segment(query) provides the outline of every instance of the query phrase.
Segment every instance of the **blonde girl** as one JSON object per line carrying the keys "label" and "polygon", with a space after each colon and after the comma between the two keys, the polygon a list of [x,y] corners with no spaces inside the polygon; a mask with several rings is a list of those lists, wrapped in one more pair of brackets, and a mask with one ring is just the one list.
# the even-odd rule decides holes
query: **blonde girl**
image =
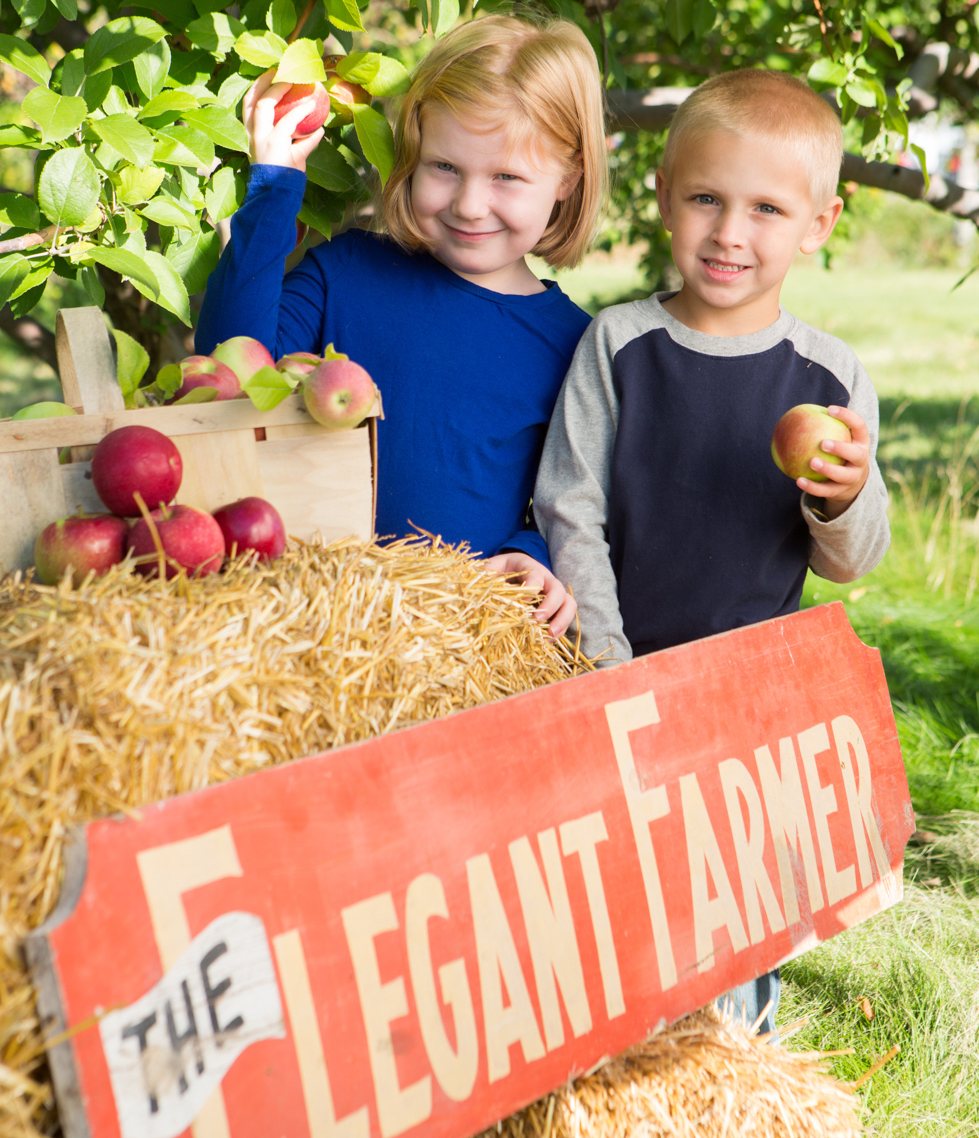
{"label": "blonde girl", "polygon": [[232,220],[232,238],[209,282],[197,334],[198,353],[236,334],[260,339],[276,357],[291,351],[320,351],[330,342],[368,369],[383,393],[386,417],[379,430],[377,533],[401,537],[419,527],[452,542],[465,541],[497,571],[520,576],[544,593],[537,614],[560,636],[573,618],[574,603],[550,571],[546,546],[528,519],[528,508],[549,417],[578,340],[590,320],[552,281],[540,281],[524,259],[532,252],[556,269],[577,265],[592,241],[608,194],[602,86],[593,50],[580,30],[566,20],[537,24],[507,16],[489,16],[461,26],[438,42],[418,66],[400,107],[395,130],[396,164],[383,193],[381,232],[351,230],[314,249],[283,279],[305,184],[305,163],[323,132],[296,141],[290,136],[308,108],[303,102],[273,126],[273,109],[285,88],[263,75],[245,98],[244,119],[253,147],[247,198]]}

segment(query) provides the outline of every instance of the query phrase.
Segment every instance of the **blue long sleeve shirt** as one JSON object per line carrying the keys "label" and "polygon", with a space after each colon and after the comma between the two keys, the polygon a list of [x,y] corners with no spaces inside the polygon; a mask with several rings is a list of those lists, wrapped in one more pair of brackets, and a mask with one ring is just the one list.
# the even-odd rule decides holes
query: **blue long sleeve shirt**
{"label": "blue long sleeve shirt", "polygon": [[521,550],[549,565],[546,543],[528,520],[528,508],[549,420],[563,379],[589,318],[555,284],[531,296],[498,294],[463,279],[426,253],[409,254],[388,239],[354,229],[308,252],[300,264],[283,278],[284,262],[295,243],[295,217],[300,211],[306,176],[292,169],[254,164],[245,201],[232,220],[230,242],[209,281],[196,335],[196,351],[206,355],[220,342],[239,334],[257,338],[278,358],[289,351],[321,352],[329,342],[368,370],[382,393],[386,419],[378,424],[378,498],[376,532],[383,537],[405,536],[417,526],[453,543],[466,541],[475,552],[487,557],[501,550]]}

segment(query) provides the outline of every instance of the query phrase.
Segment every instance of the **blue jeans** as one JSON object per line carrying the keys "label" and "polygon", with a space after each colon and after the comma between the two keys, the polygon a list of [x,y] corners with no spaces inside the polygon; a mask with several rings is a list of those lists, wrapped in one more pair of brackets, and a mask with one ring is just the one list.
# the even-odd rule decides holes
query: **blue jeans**
{"label": "blue jeans", "polygon": [[[765,1006],[771,1001],[772,1005],[758,1029],[759,1034],[775,1032],[775,1015],[778,1005],[781,987],[779,969],[774,970],[730,991],[716,1001],[718,1007],[730,1010],[736,1022],[740,1023],[743,1017],[746,1025],[749,1029],[758,1018]],[[777,1042],[778,1038],[775,1034],[770,1041]]]}

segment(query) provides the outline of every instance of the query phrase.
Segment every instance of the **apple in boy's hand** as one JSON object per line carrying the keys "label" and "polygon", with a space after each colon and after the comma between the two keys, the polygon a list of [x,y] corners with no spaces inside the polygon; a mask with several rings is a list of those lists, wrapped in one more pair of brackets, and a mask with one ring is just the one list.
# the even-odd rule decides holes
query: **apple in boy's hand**
{"label": "apple in boy's hand", "polygon": [[[167,579],[177,575],[177,566],[184,568],[189,575],[202,577],[218,571],[222,565],[225,552],[224,536],[218,523],[210,514],[187,505],[175,505],[154,510],[149,513],[154,522],[165,554],[168,559],[165,572]],[[129,533],[126,547],[138,560],[136,568],[139,573],[149,577],[158,575],[159,568],[158,553],[149,527],[145,518],[141,518]]]}
{"label": "apple in boy's hand", "polygon": [[179,451],[170,438],[152,428],[134,425],[120,428],[109,433],[97,444],[91,461],[91,475],[94,486],[102,502],[112,513],[126,517],[137,517],[141,512],[133,494],[138,491],[149,508],[171,502],[178,490],[182,479],[182,461]]}
{"label": "apple in boy's hand", "polygon": [[778,421],[772,436],[771,451],[773,459],[780,470],[794,480],[803,477],[815,482],[829,481],[827,476],[811,468],[811,460],[816,457],[835,465],[842,465],[844,461],[840,456],[825,452],[820,444],[827,439],[848,443],[852,440],[850,430],[842,421],[831,416],[824,407],[813,404],[801,404],[790,409]]}
{"label": "apple in boy's hand", "polygon": [[45,585],[57,585],[70,565],[72,571],[72,582],[77,588],[91,570],[100,575],[124,559],[128,525],[124,519],[112,514],[85,514],[80,512],[51,523],[37,537],[34,548],[34,556],[38,579]]}
{"label": "apple in boy's hand", "polygon": [[332,429],[344,429],[354,427],[366,417],[375,402],[376,389],[371,377],[366,370],[346,357],[327,359],[306,376],[303,386],[304,402],[312,418],[322,425]]}
{"label": "apple in boy's hand", "polygon": [[245,336],[237,336],[217,345],[209,356],[232,370],[242,387],[263,367],[268,366],[275,367],[275,362],[269,351],[256,339]]}
{"label": "apple in boy's hand", "polygon": [[293,84],[279,100],[275,106],[273,124],[277,124],[282,117],[304,100],[312,97],[314,101],[309,112],[294,129],[293,138],[300,138],[311,134],[320,129],[330,114],[330,98],[321,82],[305,84]]}
{"label": "apple in boy's hand", "polygon": [[216,389],[215,401],[236,399],[242,389],[237,376],[226,364],[207,356],[193,355],[182,360],[176,366],[180,369],[182,382],[170,401],[176,401],[195,389],[201,387],[210,387]]}
{"label": "apple in boy's hand", "polygon": [[215,511],[213,516],[223,532],[227,554],[233,556],[252,549],[262,557],[272,560],[281,556],[285,548],[286,536],[284,524],[280,515],[270,503],[258,497],[252,496],[238,500]]}

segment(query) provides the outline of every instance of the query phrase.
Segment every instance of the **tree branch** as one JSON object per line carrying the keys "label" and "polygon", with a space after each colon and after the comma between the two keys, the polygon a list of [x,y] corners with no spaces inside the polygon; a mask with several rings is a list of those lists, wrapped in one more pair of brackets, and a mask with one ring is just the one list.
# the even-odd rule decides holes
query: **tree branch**
{"label": "tree branch", "polygon": [[14,317],[9,306],[5,305],[0,311],[0,329],[13,339],[18,346],[36,356],[58,373],[56,342],[54,334],[30,316]]}

